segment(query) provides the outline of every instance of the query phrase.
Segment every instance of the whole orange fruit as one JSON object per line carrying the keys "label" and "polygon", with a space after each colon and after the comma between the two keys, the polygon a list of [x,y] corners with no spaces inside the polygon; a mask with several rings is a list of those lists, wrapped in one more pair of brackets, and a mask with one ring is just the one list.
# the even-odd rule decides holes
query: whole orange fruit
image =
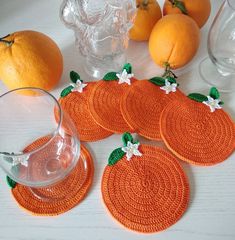
{"label": "whole orange fruit", "polygon": [[139,41],[145,41],[149,39],[152,30],[157,21],[162,17],[162,15],[160,7],[157,1],[155,0],[137,0],[137,13],[136,18],[135,18],[133,27],[130,30],[129,35],[132,40]]}
{"label": "whole orange fruit", "polygon": [[162,67],[167,63],[173,69],[179,68],[183,66],[189,62],[193,57],[196,53],[199,46],[200,38],[200,32],[198,27],[195,21],[191,18],[182,14],[166,15],[155,25],[152,31],[149,41],[149,48],[150,54],[155,63]]}
{"label": "whole orange fruit", "polygon": [[[165,2],[163,8],[163,15],[174,14],[179,14],[184,13],[193,18],[197,23],[200,29],[205,23],[206,23],[210,15],[211,9],[211,5],[210,0],[165,0]],[[182,8],[182,4],[183,6],[185,8]]]}
{"label": "whole orange fruit", "polygon": [[61,77],[63,69],[63,58],[59,48],[53,40],[44,34],[34,31],[19,31],[0,39],[0,78],[9,89],[12,89],[24,87],[37,87],[46,90],[51,90],[59,81]]}

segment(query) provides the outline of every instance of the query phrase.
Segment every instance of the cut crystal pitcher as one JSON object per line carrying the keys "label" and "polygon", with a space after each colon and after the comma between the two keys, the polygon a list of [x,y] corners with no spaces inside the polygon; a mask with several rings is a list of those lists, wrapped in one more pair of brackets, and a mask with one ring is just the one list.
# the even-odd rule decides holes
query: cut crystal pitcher
{"label": "cut crystal pitcher", "polygon": [[112,71],[119,71],[126,61],[126,51],[129,39],[128,34],[129,30],[132,26],[136,10],[136,1],[134,0],[64,0],[61,6],[60,16],[65,25],[74,31],[75,35],[75,44],[79,49],[84,58],[84,69],[89,75],[95,78],[102,78],[105,73]]}

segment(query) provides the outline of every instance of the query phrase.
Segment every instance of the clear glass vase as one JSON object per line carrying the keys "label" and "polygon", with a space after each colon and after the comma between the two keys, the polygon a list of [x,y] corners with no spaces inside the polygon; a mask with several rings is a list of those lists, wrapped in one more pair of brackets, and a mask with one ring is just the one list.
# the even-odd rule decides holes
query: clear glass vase
{"label": "clear glass vase", "polygon": [[84,69],[88,75],[94,78],[101,79],[105,73],[112,71],[119,71],[126,61],[126,51],[129,39],[128,34],[129,30],[132,26],[136,10],[136,0],[64,0],[61,6],[60,15],[61,19],[66,26],[74,31],[75,35],[75,43],[84,58]]}
{"label": "clear glass vase", "polygon": [[218,88],[222,92],[230,92],[235,91],[235,0],[227,0],[224,1],[215,18],[210,29],[208,36],[208,45],[207,43],[209,57],[205,58],[200,64],[199,69],[201,77],[209,84]]}

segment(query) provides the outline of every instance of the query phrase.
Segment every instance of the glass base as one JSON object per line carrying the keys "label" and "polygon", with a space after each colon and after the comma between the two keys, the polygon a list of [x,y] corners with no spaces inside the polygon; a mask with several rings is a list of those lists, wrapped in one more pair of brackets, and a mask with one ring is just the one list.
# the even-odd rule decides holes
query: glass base
{"label": "glass base", "polygon": [[227,93],[235,91],[235,76],[234,74],[224,73],[225,74],[220,73],[216,66],[213,64],[209,57],[208,57],[204,59],[203,59],[200,64],[199,67],[199,71],[200,75],[204,81],[210,85],[215,87],[221,92],[227,92]]}
{"label": "glass base", "polygon": [[120,72],[126,62],[126,57],[125,53],[122,53],[120,54],[106,56],[105,55],[103,59],[100,59],[90,56],[85,57],[84,64],[84,66],[83,66],[86,73],[93,79],[102,79],[105,75],[106,73],[111,72]]}
{"label": "glass base", "polygon": [[70,172],[68,176],[56,183],[50,186],[46,187],[39,188],[29,187],[28,188],[33,195],[34,197],[43,202],[49,202],[51,203],[59,201],[64,201],[69,200],[71,194],[75,192],[79,192],[85,183],[88,176],[87,161],[87,159],[83,156],[81,156],[74,169]]}

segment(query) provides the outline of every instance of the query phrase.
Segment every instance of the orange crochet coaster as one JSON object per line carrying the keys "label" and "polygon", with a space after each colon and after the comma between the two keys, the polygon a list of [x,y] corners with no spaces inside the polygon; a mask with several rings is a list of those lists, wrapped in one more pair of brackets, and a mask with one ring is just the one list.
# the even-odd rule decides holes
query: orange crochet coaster
{"label": "orange crochet coaster", "polygon": [[[90,141],[88,142],[100,140],[112,135],[112,132],[106,130],[96,123],[90,113],[88,105],[88,99],[89,95],[96,84],[95,82],[91,82],[86,84],[80,83],[86,85],[79,92],[77,88],[77,90],[69,92],[67,91],[68,94],[64,96],[62,91],[62,96],[59,100],[62,108],[70,117],[74,123],[78,132],[81,141]],[[71,86],[67,88],[71,88]],[[80,81],[82,80],[77,80]]]}
{"label": "orange crochet coaster", "polygon": [[178,157],[183,160],[192,164],[204,166],[214,165],[223,161],[235,150],[235,126],[228,114],[221,109],[222,102],[219,98],[219,93],[215,88],[211,88],[210,96],[205,96],[201,94],[194,93],[189,95],[190,99],[182,101],[174,101],[165,108],[162,113],[160,123],[161,134],[164,141],[168,148]]}
{"label": "orange crochet coaster", "polygon": [[120,104],[121,97],[126,90],[130,87],[134,80],[130,70],[129,72],[124,68],[123,72],[119,74],[115,72],[112,72],[105,75],[103,79],[96,84],[91,93],[89,99],[89,105],[90,111],[93,117],[98,124],[104,128],[112,132],[117,133],[122,133],[126,131],[133,131],[126,122],[123,117],[121,113]]}
{"label": "orange crochet coaster", "polygon": [[134,82],[132,85],[124,94],[121,101],[121,111],[124,118],[131,128],[135,129],[138,134],[149,139],[154,140],[161,140],[160,131],[160,125],[159,123],[160,115],[165,106],[169,103],[174,99],[185,97],[185,95],[176,87],[174,92],[169,92],[168,94],[164,91],[163,87],[157,86],[150,82],[152,80],[143,80]]}
{"label": "orange crochet coaster", "polygon": [[124,226],[132,230],[145,233],[157,232],[166,229],[178,221],[187,209],[189,201],[189,184],[186,176],[182,168],[175,157],[167,151],[157,147],[145,145],[140,145],[128,137],[127,141],[124,140],[124,147],[114,150],[110,156],[108,165],[104,170],[101,189],[104,202],[108,210],[115,219]]}
{"label": "orange crochet coaster", "polygon": [[[84,198],[88,192],[92,183],[94,170],[93,161],[91,155],[85,147],[81,145],[81,158],[87,158],[86,159],[87,167],[87,171],[85,174],[83,165],[81,159],[78,162],[74,169],[70,172],[68,176],[58,183],[48,188],[34,188],[33,191],[40,196],[50,197],[50,201],[41,200],[35,196],[30,188],[23,185],[17,183],[15,187],[11,190],[14,198],[18,202],[19,206],[28,211],[34,215],[50,216],[57,215],[61,214],[71,209],[80,203]],[[34,149],[47,141],[47,138],[42,138],[29,145],[25,150],[26,152]],[[35,169],[35,175],[38,170],[40,173],[40,169]],[[35,167],[41,166],[35,162]],[[81,181],[86,176],[85,182]]]}

